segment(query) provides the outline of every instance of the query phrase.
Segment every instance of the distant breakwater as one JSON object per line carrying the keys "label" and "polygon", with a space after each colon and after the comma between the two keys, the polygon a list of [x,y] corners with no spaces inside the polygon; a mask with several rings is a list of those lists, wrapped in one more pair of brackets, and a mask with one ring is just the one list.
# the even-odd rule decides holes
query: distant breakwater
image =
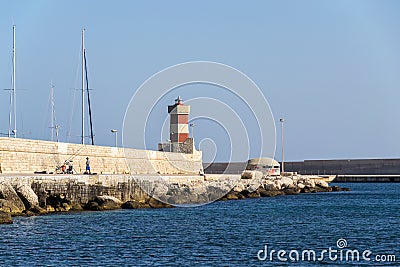
{"label": "distant breakwater", "polygon": [[372,183],[400,183],[400,176],[399,174],[395,175],[370,175],[366,174],[364,175],[337,175],[333,182],[344,183],[348,182],[355,183],[353,182]]}
{"label": "distant breakwater", "polygon": [[326,182],[305,176],[283,177],[267,177],[258,172],[249,172],[241,175],[173,176],[159,176],[103,175],[52,175],[4,176],[0,177],[0,223],[12,223],[11,216],[23,215],[28,216],[60,212],[91,210],[95,211],[119,209],[156,208],[165,208],[177,205],[197,205],[218,200],[232,200],[249,198],[268,197],[280,195],[290,195],[304,193],[327,192],[345,190],[335,186],[329,186]]}
{"label": "distant breakwater", "polygon": [[[285,163],[285,172],[295,172],[302,175],[329,175],[348,176],[361,175],[373,177],[378,176],[386,177],[396,176],[400,176],[400,158],[395,159],[352,159],[330,160],[307,160],[295,162],[287,161]],[[228,171],[235,173],[242,170],[246,163],[244,162],[217,162],[213,163],[203,163],[206,172],[211,173],[222,173]],[[385,179],[377,178],[377,182],[386,182]]]}

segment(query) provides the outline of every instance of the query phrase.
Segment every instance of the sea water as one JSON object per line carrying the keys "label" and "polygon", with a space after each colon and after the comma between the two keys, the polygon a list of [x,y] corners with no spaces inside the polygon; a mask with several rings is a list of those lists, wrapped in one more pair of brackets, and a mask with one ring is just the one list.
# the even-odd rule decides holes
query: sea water
{"label": "sea water", "polygon": [[31,217],[15,217],[13,225],[0,225],[0,266],[272,266],[285,266],[293,264],[300,266],[328,265],[333,266],[358,266],[363,265],[400,266],[400,184],[350,183],[339,186],[351,187],[352,191],[282,196],[277,197],[215,202],[208,205],[189,208],[125,210],[101,212],[61,213],[51,215]]}

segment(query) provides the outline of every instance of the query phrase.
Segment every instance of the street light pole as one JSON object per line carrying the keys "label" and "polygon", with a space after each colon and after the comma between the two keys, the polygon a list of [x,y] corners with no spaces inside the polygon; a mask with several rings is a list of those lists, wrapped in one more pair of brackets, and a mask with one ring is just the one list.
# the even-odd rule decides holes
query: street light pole
{"label": "street light pole", "polygon": [[194,141],[194,127],[197,125],[193,123],[190,123],[189,125],[192,129],[192,138]]}
{"label": "street light pole", "polygon": [[111,132],[115,134],[115,147],[119,146],[118,145],[118,130],[114,129],[112,129]]}
{"label": "street light pole", "polygon": [[59,125],[55,125],[55,128],[54,126],[56,133],[56,142],[59,142],[59,130],[60,126]]}
{"label": "street light pole", "polygon": [[281,125],[281,138],[282,154],[282,173],[284,173],[284,122],[285,122],[284,118],[282,118],[280,119]]}
{"label": "street light pole", "polygon": [[168,142],[169,146],[169,148],[168,152],[171,152],[171,139],[167,139],[166,141]]}

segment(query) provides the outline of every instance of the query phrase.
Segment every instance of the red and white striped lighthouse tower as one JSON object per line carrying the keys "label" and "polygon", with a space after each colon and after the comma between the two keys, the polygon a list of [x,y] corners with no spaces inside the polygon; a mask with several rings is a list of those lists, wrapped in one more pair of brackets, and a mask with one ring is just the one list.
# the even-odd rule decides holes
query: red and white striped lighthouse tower
{"label": "red and white striped lighthouse tower", "polygon": [[189,137],[188,118],[190,111],[190,106],[184,105],[182,100],[179,96],[175,101],[175,105],[168,105],[168,112],[170,115],[170,138],[171,142],[177,142],[182,143]]}

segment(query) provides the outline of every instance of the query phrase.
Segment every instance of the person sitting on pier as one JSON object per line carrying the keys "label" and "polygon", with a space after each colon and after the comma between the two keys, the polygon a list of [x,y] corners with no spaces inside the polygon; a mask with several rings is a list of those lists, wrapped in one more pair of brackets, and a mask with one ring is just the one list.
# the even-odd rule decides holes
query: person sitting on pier
{"label": "person sitting on pier", "polygon": [[64,174],[66,173],[66,166],[64,163],[61,167],[61,173]]}

